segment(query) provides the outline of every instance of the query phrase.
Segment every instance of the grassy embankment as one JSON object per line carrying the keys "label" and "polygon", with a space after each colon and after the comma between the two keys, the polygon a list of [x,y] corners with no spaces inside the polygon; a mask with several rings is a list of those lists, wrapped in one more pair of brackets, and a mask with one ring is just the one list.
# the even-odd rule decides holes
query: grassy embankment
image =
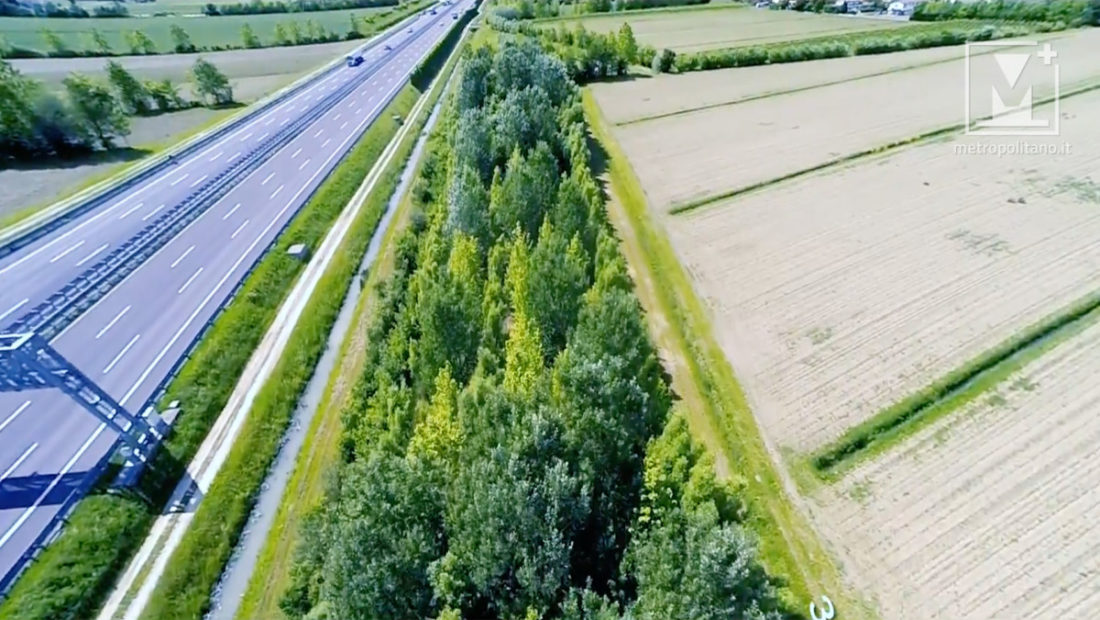
{"label": "grassy embankment", "polygon": [[[321,356],[355,272],[397,183],[401,164],[408,158],[419,131],[419,125],[406,134],[396,156],[385,170],[310,299],[272,374],[260,390],[229,455],[199,507],[178,546],[172,554],[142,617],[152,619],[199,617],[208,610],[210,594],[243,530],[253,503],[299,400]],[[385,134],[391,138],[398,130],[392,114],[405,118],[455,46],[458,30],[465,22],[461,21],[420,67],[395,101],[398,107],[388,109],[376,122],[393,129]],[[352,194],[364,177],[356,172]]]}
{"label": "grassy embankment", "polygon": [[[140,544],[146,532],[227,401],[241,372],[305,264],[286,255],[286,247],[297,242],[315,248],[400,126],[392,117],[406,114],[418,97],[410,85],[390,104],[290,224],[246,280],[238,294],[213,323],[168,388],[165,401],[179,399],[185,409],[141,484],[141,492],[153,500],[150,505],[131,495],[92,494],[79,503],[61,536],[40,555],[0,607],[0,619],[17,618],[87,618],[102,603],[115,579]],[[249,439],[259,445],[281,436],[277,418],[262,421],[251,415],[244,437],[254,430],[259,436]],[[219,536],[209,553],[228,553],[236,536]],[[300,326],[300,338],[321,328],[315,326]],[[284,397],[274,393],[266,398]],[[261,474],[267,467],[255,468]]]}
{"label": "grassy embankment", "polygon": [[750,509],[749,524],[760,540],[760,558],[771,574],[785,581],[784,594],[794,609],[805,609],[809,601],[824,593],[837,602],[846,619],[871,616],[864,604],[845,591],[837,566],[796,504],[795,488],[785,480],[763,439],[737,379],[713,336],[706,311],[694,293],[689,279],[667,240],[651,217],[637,177],[609,130],[591,93],[584,91],[584,107],[595,136],[606,155],[607,174],[614,197],[610,207],[621,215],[614,218],[624,240],[636,243],[636,248],[625,248],[637,278],[651,281],[649,286],[639,286],[639,291],[649,291],[648,299],[642,299],[650,313],[658,313],[668,328],[656,335],[664,351],[673,358],[671,370],[678,395],[697,394],[697,399],[685,399],[689,407],[701,409],[692,413],[697,419],[692,428],[705,428],[714,436],[699,439],[719,452],[715,458],[744,480],[744,494]]}

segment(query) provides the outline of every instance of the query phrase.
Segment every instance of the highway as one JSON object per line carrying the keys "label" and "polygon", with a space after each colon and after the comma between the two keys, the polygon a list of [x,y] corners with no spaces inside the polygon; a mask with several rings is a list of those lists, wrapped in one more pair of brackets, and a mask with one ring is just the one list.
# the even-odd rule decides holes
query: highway
{"label": "highway", "polygon": [[[207,208],[54,337],[50,344],[130,411],[140,411],[171,373],[209,321],[306,200],[402,86],[414,68],[457,22],[451,17],[469,8],[470,0],[462,0],[396,29],[364,54],[364,64],[330,70],[301,91],[240,124],[231,131],[78,218],[0,259],[0,333],[91,267],[112,256],[151,225],[186,205],[186,201],[255,150],[278,143],[279,149],[239,178]],[[15,575],[32,547],[49,530],[60,510],[94,481],[95,468],[117,443],[116,433],[57,390],[0,393],[0,590]]]}

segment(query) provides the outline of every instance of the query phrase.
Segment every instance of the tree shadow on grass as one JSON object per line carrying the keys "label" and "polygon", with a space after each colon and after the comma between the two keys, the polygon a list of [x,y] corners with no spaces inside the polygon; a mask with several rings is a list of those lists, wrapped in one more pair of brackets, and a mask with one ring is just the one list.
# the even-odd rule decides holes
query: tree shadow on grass
{"label": "tree shadow on grass", "polygon": [[141,159],[152,154],[152,150],[125,146],[103,150],[64,156],[44,157],[21,161],[13,160],[0,160],[0,170],[45,171],[106,164],[125,163]]}

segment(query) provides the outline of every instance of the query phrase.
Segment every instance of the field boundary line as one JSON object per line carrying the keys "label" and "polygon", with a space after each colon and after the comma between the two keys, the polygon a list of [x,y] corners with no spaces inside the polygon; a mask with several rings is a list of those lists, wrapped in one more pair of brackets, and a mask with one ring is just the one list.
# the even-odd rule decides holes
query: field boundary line
{"label": "field boundary line", "polygon": [[556,16],[521,20],[516,20],[538,25],[559,22],[581,21],[587,19],[597,19],[602,18],[611,19],[637,15],[661,14],[687,12],[700,12],[748,9],[747,5],[734,2],[722,4],[705,4],[670,6],[602,12],[584,13],[573,15]]}
{"label": "field boundary line", "polygon": [[[285,96],[336,67],[344,61],[342,56],[338,56],[309,73],[254,102],[216,124],[169,146],[147,159],[137,162],[98,182],[52,204],[46,205],[0,228],[0,248],[53,223],[71,213],[78,210],[88,202],[99,198],[109,190],[135,181],[137,177],[165,162],[172,156],[222,132],[245,120],[250,115],[255,114],[276,103]],[[422,11],[418,11],[388,28],[383,29],[354,49],[362,52],[377,45],[381,38],[393,31],[398,30]],[[99,208],[93,205],[90,210]]]}
{"label": "field boundary line", "polygon": [[[956,57],[913,64],[863,75],[840,79],[791,89],[770,91],[755,95],[685,109],[629,119],[612,124],[617,127],[624,127],[662,119],[704,111],[727,106],[731,106],[789,94],[794,94],[811,90],[848,83],[866,79],[963,60],[964,56],[960,55]],[[1035,37],[1038,41],[1056,40],[1059,36]],[[988,50],[977,53],[972,52],[970,56],[993,53],[994,49],[991,46]],[[908,50],[917,52],[932,49],[946,49],[945,47]],[[882,57],[889,54],[868,55],[867,57],[877,56]],[[705,74],[707,71],[687,72]],[[795,65],[800,63],[777,63]],[[729,70],[727,69],[716,69],[712,71]],[[753,67],[734,67],[747,69]],[[854,55],[842,58],[854,58]],[[755,65],[759,66],[776,66],[774,65]],[[686,72],[678,75],[687,75]]]}
{"label": "field boundary line", "polygon": [[921,430],[957,411],[980,396],[995,388],[1028,364],[1082,331],[1100,319],[1100,291],[1096,291],[1033,323],[880,412],[871,418],[851,428],[840,438],[811,454],[805,463],[819,479],[831,483],[839,480],[859,463],[878,456],[902,443]]}
{"label": "field boundary line", "polygon": [[[749,194],[809,175],[875,157],[891,155],[894,151],[907,147],[930,142],[941,137],[959,132],[965,129],[965,123],[956,123],[859,151],[770,179],[754,183],[707,197],[674,205],[666,212],[670,215],[676,216],[694,212],[712,206],[719,202]],[[1063,101],[1071,97],[1088,93],[1100,89],[1100,80],[1079,86],[1069,91],[1061,93],[1059,99]],[[1047,97],[1033,103],[1036,107],[1051,104],[1055,97]]]}
{"label": "field boundary line", "polygon": [[758,540],[762,561],[772,575],[784,579],[789,602],[799,609],[821,594],[826,594],[842,608],[845,619],[874,618],[878,615],[848,589],[833,555],[825,548],[824,541],[807,517],[808,507],[784,466],[782,456],[760,430],[736,375],[715,339],[707,311],[695,293],[688,276],[666,236],[652,217],[635,172],[610,132],[590,89],[583,89],[583,105],[594,139],[604,148],[611,188],[642,248],[643,263],[633,265],[634,269],[643,270],[654,280],[662,313],[668,318],[696,388],[702,393],[705,413],[719,431],[723,455],[744,484],[742,494],[750,508],[746,523]]}

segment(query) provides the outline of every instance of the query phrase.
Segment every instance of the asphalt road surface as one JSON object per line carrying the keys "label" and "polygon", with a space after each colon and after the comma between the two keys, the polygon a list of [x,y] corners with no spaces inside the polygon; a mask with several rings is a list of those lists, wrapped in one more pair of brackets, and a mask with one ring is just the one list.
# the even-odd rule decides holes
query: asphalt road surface
{"label": "asphalt road surface", "polygon": [[[469,0],[439,7],[437,15],[423,14],[408,26],[395,29],[367,53],[359,67],[341,67],[152,178],[132,186],[120,196],[0,260],[0,331],[176,204],[239,157],[271,138],[279,129],[312,110],[327,94],[352,81],[362,83],[251,173],[54,338],[52,345],[130,411],[139,411],[253,265],[314,190],[403,85],[416,65],[457,22],[451,16],[469,7]],[[115,446],[117,434],[57,390],[0,393],[0,585],[11,578],[69,500],[94,483],[95,467]]]}

